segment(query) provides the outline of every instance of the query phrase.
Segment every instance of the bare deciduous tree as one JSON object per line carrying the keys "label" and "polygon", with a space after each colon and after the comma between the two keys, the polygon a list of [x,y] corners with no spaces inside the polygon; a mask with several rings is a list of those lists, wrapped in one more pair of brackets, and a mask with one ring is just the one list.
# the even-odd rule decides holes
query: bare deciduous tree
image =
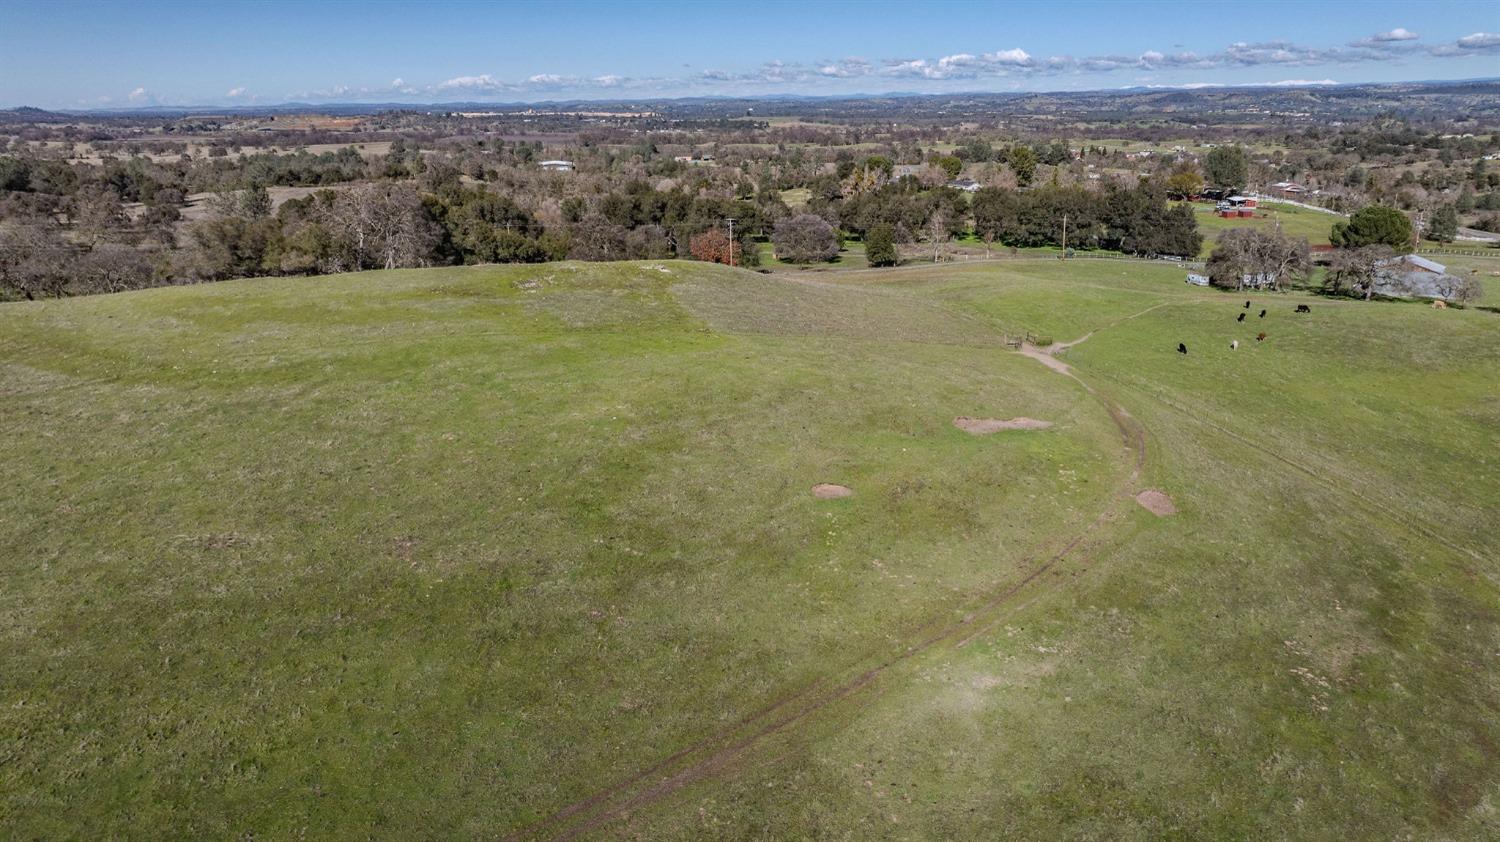
{"label": "bare deciduous tree", "polygon": [[143,288],[150,284],[153,274],[153,262],[150,255],[131,246],[109,243],[98,246],[82,256],[72,267],[75,282],[86,292],[110,293]]}
{"label": "bare deciduous tree", "polygon": [[1390,246],[1381,244],[1348,249],[1339,249],[1334,253],[1329,270],[1325,276],[1324,285],[1325,290],[1334,294],[1359,296],[1368,300],[1373,293],[1381,262],[1390,258],[1394,253]]}
{"label": "bare deciduous tree", "polygon": [[362,186],[339,194],[330,211],[330,227],[346,244],[347,266],[338,267],[348,270],[377,267],[389,269],[425,265],[440,236],[438,229],[428,218],[415,188],[409,184],[376,184]]}
{"label": "bare deciduous tree", "polygon": [[949,235],[946,216],[941,208],[934,208],[925,225],[926,236],[933,247],[933,262],[938,262],[942,245],[948,241]]}
{"label": "bare deciduous tree", "polygon": [[802,214],[776,223],[772,238],[777,259],[792,263],[806,263],[831,260],[837,256],[839,246],[837,235],[830,224],[817,214]]}
{"label": "bare deciduous tree", "polygon": [[1258,287],[1263,279],[1278,291],[1286,280],[1305,278],[1311,268],[1310,248],[1306,240],[1293,238],[1281,232],[1249,228],[1238,228],[1223,232],[1206,265],[1210,279],[1217,286],[1243,290],[1248,283]]}
{"label": "bare deciduous tree", "polygon": [[40,296],[61,295],[66,290],[67,278],[65,271],[70,252],[54,227],[32,221],[19,221],[0,224],[0,286],[31,301]]}

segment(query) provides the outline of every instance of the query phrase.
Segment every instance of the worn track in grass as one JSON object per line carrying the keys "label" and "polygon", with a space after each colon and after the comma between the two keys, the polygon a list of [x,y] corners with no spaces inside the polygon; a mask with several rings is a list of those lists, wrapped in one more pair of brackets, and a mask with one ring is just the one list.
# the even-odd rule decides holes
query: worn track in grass
{"label": "worn track in grass", "polygon": [[[684,788],[722,773],[770,739],[810,720],[813,716],[864,691],[887,670],[942,644],[960,647],[992,628],[1001,618],[1001,610],[1071,555],[1103,526],[1117,517],[1139,481],[1146,459],[1146,430],[1128,412],[1041,349],[1022,349],[1026,356],[1035,358],[1076,382],[1106,410],[1119,432],[1130,459],[1130,469],[1110,496],[1110,502],[1093,520],[1038,563],[1024,578],[990,593],[968,609],[960,619],[944,624],[937,618],[920,627],[905,647],[882,657],[877,663],[840,680],[824,678],[773,702],[733,726],[674,753],[631,776],[561,808],[544,819],[505,837],[512,840],[539,838],[570,839],[601,828],[629,812],[657,803]],[[1089,337],[1085,336],[1059,347],[1069,347]]]}

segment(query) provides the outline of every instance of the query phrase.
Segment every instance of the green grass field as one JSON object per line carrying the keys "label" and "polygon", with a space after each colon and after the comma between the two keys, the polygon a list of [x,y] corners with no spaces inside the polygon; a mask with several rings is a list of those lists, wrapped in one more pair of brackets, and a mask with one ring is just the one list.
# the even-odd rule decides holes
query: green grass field
{"label": "green grass field", "polygon": [[[1483,298],[1477,303],[1481,306],[1500,307],[1500,249],[1487,249],[1481,250],[1465,244],[1459,247],[1463,254],[1429,253],[1422,255],[1443,264],[1450,274],[1472,276],[1478,279],[1484,291]],[[1452,249],[1451,244],[1433,244],[1433,248]]]}
{"label": "green grass field", "polygon": [[[1500,475],[1500,315],[1289,295],[1255,297],[1250,320],[1236,323],[1244,298],[1184,285],[1181,268],[1133,262],[1039,259],[769,275],[685,262],[436,269],[248,281],[0,307],[1,632],[0,825],[8,838],[1416,838],[1485,839],[1500,833]],[[1065,375],[1002,344],[1018,331],[1083,342],[1058,353]],[[974,436],[954,428],[955,416],[1045,419],[1051,428]],[[1145,488],[1168,493],[1178,512],[1158,518],[1132,499]],[[823,481],[850,486],[853,497],[818,500],[809,490]]]}
{"label": "green grass field", "polygon": [[774,245],[769,242],[759,243],[760,268],[798,273],[805,272],[825,272],[833,270],[860,269],[869,269],[864,242],[850,241],[845,243],[833,261],[802,264],[787,263],[776,259]]}
{"label": "green grass field", "polygon": [[1331,214],[1275,203],[1263,203],[1257,208],[1255,217],[1226,219],[1215,215],[1213,204],[1199,202],[1192,205],[1205,241],[1199,257],[1207,257],[1219,235],[1224,231],[1240,227],[1273,228],[1278,225],[1290,236],[1305,239],[1312,245],[1328,245],[1332,226],[1342,218]]}

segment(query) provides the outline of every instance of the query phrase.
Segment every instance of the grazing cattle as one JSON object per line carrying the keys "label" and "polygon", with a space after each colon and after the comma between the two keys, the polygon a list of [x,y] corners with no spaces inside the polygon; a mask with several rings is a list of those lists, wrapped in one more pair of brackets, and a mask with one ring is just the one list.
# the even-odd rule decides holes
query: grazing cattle
{"label": "grazing cattle", "polygon": [[1244,304],[1244,309],[1249,309],[1251,305],[1251,302],[1247,300]]}
{"label": "grazing cattle", "polygon": [[1260,312],[1259,316],[1260,318],[1264,318],[1266,316],[1267,310],[1263,309]]}
{"label": "grazing cattle", "polygon": [[1434,299],[1432,303],[1432,309],[1447,309],[1447,305],[1446,302],[1440,299]]}
{"label": "grazing cattle", "polygon": [[1233,339],[1230,346],[1232,350],[1237,350],[1238,346],[1238,341]]}
{"label": "grazing cattle", "polygon": [[1264,332],[1260,332],[1256,337],[1256,341],[1262,341],[1266,338],[1267,334]]}
{"label": "grazing cattle", "polygon": [[1179,343],[1178,348],[1178,353],[1186,355],[1188,351],[1184,343]]}
{"label": "grazing cattle", "polygon": [[1245,318],[1246,314],[1242,313],[1238,315],[1237,321],[1239,322],[1243,322]]}
{"label": "grazing cattle", "polygon": [[1307,304],[1302,304],[1296,306],[1296,313],[1310,313],[1310,308]]}

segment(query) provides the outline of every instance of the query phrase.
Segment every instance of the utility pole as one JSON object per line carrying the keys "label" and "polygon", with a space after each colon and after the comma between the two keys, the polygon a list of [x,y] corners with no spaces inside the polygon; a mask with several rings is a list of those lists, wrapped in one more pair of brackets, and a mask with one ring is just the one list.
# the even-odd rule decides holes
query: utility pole
{"label": "utility pole", "polygon": [[1068,216],[1065,212],[1063,216],[1062,239],[1062,252],[1061,259],[1066,259],[1067,255],[1067,228]]}
{"label": "utility pole", "polygon": [[726,218],[728,228],[729,244],[728,248],[729,258],[729,266],[735,267],[735,249],[734,226],[736,220],[733,218]]}

